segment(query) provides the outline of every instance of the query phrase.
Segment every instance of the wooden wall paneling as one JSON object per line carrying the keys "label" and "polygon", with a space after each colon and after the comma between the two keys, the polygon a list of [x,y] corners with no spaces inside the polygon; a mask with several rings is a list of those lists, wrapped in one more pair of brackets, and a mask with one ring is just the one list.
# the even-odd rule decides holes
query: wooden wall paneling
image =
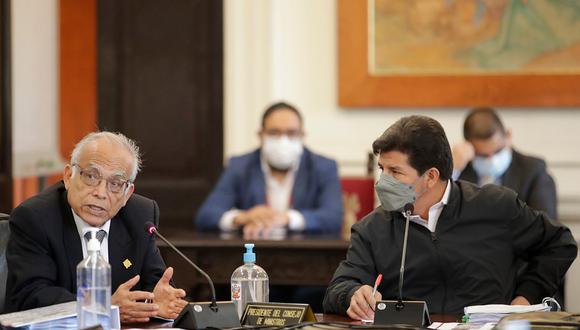
{"label": "wooden wall paneling", "polygon": [[97,5],[96,0],[59,0],[59,91],[60,113],[60,151],[63,159],[68,160],[75,143],[88,133],[97,130],[97,45],[96,41],[97,27]]}
{"label": "wooden wall paneling", "polygon": [[105,129],[117,130],[136,140],[142,149],[144,167],[136,182],[136,192],[157,200],[160,206],[162,227],[191,227],[194,213],[209,192],[223,169],[223,70],[222,1],[210,0],[177,0],[173,1],[153,0],[100,0],[98,4],[98,106],[99,126]]}

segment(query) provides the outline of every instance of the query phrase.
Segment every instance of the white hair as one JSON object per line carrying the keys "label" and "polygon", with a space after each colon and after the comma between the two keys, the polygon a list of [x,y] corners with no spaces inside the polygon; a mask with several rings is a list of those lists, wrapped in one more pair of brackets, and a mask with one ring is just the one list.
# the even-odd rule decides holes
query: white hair
{"label": "white hair", "polygon": [[94,142],[102,138],[106,138],[108,140],[124,147],[129,151],[133,158],[132,166],[129,180],[134,181],[141,168],[141,160],[139,148],[135,142],[119,132],[115,133],[106,131],[94,132],[88,134],[76,144],[71,154],[70,160],[71,164],[78,164],[81,151],[88,143]]}

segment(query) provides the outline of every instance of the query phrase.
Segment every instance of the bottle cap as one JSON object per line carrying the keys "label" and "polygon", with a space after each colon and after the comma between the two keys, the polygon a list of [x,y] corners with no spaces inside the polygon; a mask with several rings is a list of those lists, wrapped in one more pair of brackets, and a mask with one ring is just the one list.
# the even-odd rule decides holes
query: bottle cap
{"label": "bottle cap", "polygon": [[87,251],[89,252],[96,251],[100,251],[100,245],[101,245],[99,241],[96,237],[97,231],[97,229],[92,229],[90,230],[91,234],[91,237],[88,242],[87,245]]}
{"label": "bottle cap", "polygon": [[254,252],[253,253],[254,244],[248,243],[243,245],[246,249],[246,253],[243,254],[243,259],[244,263],[254,263],[256,260],[256,256]]}

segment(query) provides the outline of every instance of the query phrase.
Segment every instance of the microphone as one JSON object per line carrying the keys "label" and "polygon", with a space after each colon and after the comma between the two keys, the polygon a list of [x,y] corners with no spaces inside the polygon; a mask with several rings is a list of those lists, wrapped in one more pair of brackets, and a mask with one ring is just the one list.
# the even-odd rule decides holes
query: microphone
{"label": "microphone", "polygon": [[403,301],[403,287],[406,255],[408,243],[408,235],[410,218],[414,210],[414,204],[408,203],[403,206],[403,213],[405,217],[405,227],[400,268],[397,301],[391,300],[377,301],[375,309],[375,314],[374,325],[401,324],[408,324],[418,326],[426,326],[430,324],[430,320],[427,306],[425,301]]}
{"label": "microphone", "polygon": [[199,303],[189,303],[181,312],[179,316],[175,319],[174,324],[177,328],[194,329],[212,327],[220,328],[229,327],[240,327],[240,323],[233,302],[219,302],[222,308],[220,309],[216,300],[215,288],[212,280],[209,275],[200,268],[168,240],[162,235],[158,231],[155,225],[151,222],[145,222],[145,231],[150,235],[154,235],[159,238],[169,246],[174,251],[199,272],[207,281],[211,289],[212,296],[210,305]]}
{"label": "microphone", "polygon": [[405,265],[407,246],[409,224],[411,215],[414,210],[414,206],[411,202],[404,205],[403,211],[406,220],[404,236],[402,253],[400,269],[398,291],[398,299],[396,307],[398,309],[404,308],[404,304],[402,300],[403,298],[402,291],[404,279]]}

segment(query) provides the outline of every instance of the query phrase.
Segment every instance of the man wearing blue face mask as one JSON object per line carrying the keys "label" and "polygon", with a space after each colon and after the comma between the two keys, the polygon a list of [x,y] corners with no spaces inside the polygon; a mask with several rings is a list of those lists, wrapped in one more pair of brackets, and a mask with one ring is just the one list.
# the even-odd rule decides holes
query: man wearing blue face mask
{"label": "man wearing blue face mask", "polygon": [[[403,287],[403,300],[426,300],[429,311],[436,314],[462,314],[465,306],[484,304],[505,304],[524,305],[541,302],[543,297],[552,296],[577,254],[577,247],[569,229],[551,220],[543,213],[534,210],[521,201],[513,191],[497,185],[478,186],[464,181],[451,181],[452,159],[449,143],[441,125],[433,119],[425,116],[411,116],[400,119],[385,131],[373,144],[373,151],[378,156],[378,164],[382,172],[375,186],[381,205],[358,223],[352,226],[351,244],[347,252],[346,259],[340,263],[328,287],[323,304],[325,313],[345,314],[354,319],[373,319],[376,300],[397,298],[398,292],[399,274],[406,220],[402,212],[406,204],[414,204],[410,220]],[[521,258],[529,263],[522,274],[517,274]],[[372,286],[380,273],[383,280],[375,293]]]}
{"label": "man wearing blue face mask", "polygon": [[253,152],[237,157],[233,157],[216,186],[200,209],[195,220],[196,227],[201,230],[217,230],[228,231],[242,229],[245,237],[250,238],[265,236],[274,229],[280,228],[301,232],[339,232],[342,221],[342,198],[336,162],[316,154],[303,146],[303,128],[302,117],[294,106],[283,102],[274,104],[267,108],[262,117],[262,127],[259,133],[261,147]]}
{"label": "man wearing blue face mask", "polygon": [[453,178],[469,181],[479,185],[490,184],[499,184],[514,190],[518,194],[519,198],[535,209],[546,212],[553,219],[557,220],[557,200],[555,184],[553,179],[547,172],[545,162],[541,159],[522,154],[511,147],[511,132],[505,129],[497,113],[492,108],[476,108],[469,113],[464,124],[464,137],[466,142],[454,146],[452,151],[454,166]]}

